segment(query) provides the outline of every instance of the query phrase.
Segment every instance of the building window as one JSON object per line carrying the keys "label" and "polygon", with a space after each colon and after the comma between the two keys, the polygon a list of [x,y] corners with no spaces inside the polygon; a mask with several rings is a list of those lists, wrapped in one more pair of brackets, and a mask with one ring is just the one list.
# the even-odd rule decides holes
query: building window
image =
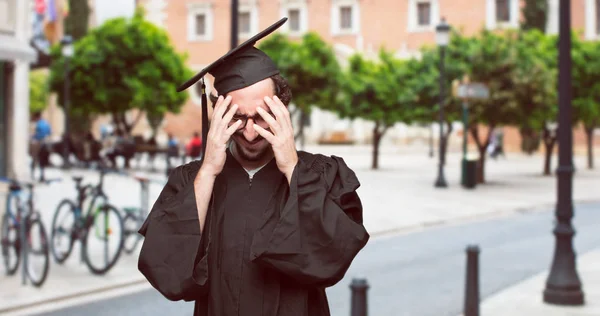
{"label": "building window", "polygon": [[418,18],[418,25],[421,26],[429,26],[431,23],[431,3],[429,2],[420,2],[417,4]]}
{"label": "building window", "polygon": [[211,41],[213,38],[213,22],[212,9],[210,3],[196,3],[188,5],[188,41],[194,42],[195,41]]}
{"label": "building window", "polygon": [[255,1],[250,1],[239,5],[238,12],[238,35],[240,39],[249,38],[257,33],[258,33],[258,8]]}
{"label": "building window", "polygon": [[431,32],[435,31],[435,26],[439,21],[439,9],[438,0],[409,0],[408,15],[408,32]]}
{"label": "building window", "polygon": [[343,30],[351,30],[352,28],[352,7],[350,6],[344,6],[340,7],[340,29]]}
{"label": "building window", "polygon": [[509,0],[496,0],[496,21],[500,23],[507,23],[511,21],[510,16],[510,4]]}
{"label": "building window", "polygon": [[519,0],[486,0],[486,26],[489,30],[500,28],[519,28]]}
{"label": "building window", "polygon": [[280,17],[288,17],[288,22],[283,25],[280,31],[292,36],[302,36],[308,29],[308,21],[307,17],[308,15],[307,4],[306,0],[281,0],[280,11]]}
{"label": "building window", "polygon": [[295,8],[293,9],[288,10],[289,26],[290,31],[295,32],[299,32],[300,30],[300,9]]}
{"label": "building window", "polygon": [[241,34],[245,34],[250,33],[251,25],[251,19],[250,12],[241,12],[239,13],[238,22],[238,32]]}
{"label": "building window", "polygon": [[196,34],[194,35],[199,36],[205,36],[206,32],[206,15],[204,14],[197,14],[196,17]]}
{"label": "building window", "polygon": [[360,9],[358,0],[332,0],[332,10],[331,15],[332,19],[331,24],[332,29],[331,30],[333,35],[356,34],[360,33]]}

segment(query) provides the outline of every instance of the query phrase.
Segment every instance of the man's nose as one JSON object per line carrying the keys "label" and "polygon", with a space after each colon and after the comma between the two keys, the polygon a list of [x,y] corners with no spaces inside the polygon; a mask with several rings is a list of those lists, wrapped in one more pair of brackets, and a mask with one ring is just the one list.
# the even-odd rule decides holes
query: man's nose
{"label": "man's nose", "polygon": [[246,125],[243,130],[243,134],[246,140],[250,142],[254,141],[259,135],[256,131],[253,126],[254,122],[253,119],[249,118],[246,123]]}

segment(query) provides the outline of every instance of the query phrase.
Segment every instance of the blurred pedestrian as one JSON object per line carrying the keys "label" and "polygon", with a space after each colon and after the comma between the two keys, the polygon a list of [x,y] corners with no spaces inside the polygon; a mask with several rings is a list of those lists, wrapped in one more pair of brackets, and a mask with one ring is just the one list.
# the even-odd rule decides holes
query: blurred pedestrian
{"label": "blurred pedestrian", "polygon": [[186,151],[187,155],[193,159],[200,159],[201,154],[202,140],[199,133],[198,132],[194,132],[194,134],[192,138],[188,143],[186,147]]}
{"label": "blurred pedestrian", "polygon": [[32,178],[35,178],[34,174],[36,165],[40,167],[40,181],[44,181],[45,177],[45,168],[49,166],[49,159],[51,151],[50,137],[52,133],[50,123],[42,117],[41,112],[37,112],[32,115],[32,117],[34,124],[34,130],[32,138],[30,140],[30,148],[31,164],[30,169]]}

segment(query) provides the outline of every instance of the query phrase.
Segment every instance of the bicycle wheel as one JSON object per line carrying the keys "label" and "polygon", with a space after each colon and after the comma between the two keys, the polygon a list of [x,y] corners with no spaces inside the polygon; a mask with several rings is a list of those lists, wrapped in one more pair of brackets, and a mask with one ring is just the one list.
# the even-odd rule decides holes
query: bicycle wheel
{"label": "bicycle wheel", "polygon": [[123,238],[124,234],[123,221],[119,211],[113,206],[109,204],[104,204],[92,210],[88,216],[86,222],[86,229],[84,245],[84,259],[88,267],[92,273],[100,275],[104,274],[113,267],[118,260],[123,247]]}
{"label": "bicycle wheel", "polygon": [[123,221],[124,223],[124,242],[123,249],[126,254],[131,254],[135,250],[139,240],[141,236],[138,233],[139,227],[139,223],[136,215],[130,212],[128,212]]}
{"label": "bicycle wheel", "polygon": [[3,260],[7,275],[13,275],[17,271],[20,261],[19,233],[18,229],[17,224],[13,223],[13,219],[6,212],[2,218],[1,228],[1,248]]}
{"label": "bicycle wheel", "polygon": [[65,199],[59,203],[54,215],[51,228],[51,237],[50,242],[52,255],[57,263],[61,264],[68,259],[73,249],[73,246],[76,239],[76,227],[77,217],[75,213],[76,207],[72,201]]}
{"label": "bicycle wheel", "polygon": [[45,228],[38,215],[29,218],[26,232],[27,244],[25,255],[27,275],[34,286],[39,287],[43,284],[46,279],[48,273],[50,256],[47,236]]}

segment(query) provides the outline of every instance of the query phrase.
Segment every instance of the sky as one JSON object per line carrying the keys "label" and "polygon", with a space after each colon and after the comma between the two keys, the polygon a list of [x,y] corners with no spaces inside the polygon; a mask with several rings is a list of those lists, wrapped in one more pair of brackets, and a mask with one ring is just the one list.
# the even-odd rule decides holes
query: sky
{"label": "sky", "polygon": [[96,16],[98,25],[102,24],[106,19],[123,16],[127,16],[128,17],[133,15],[135,6],[134,0],[95,0],[96,8]]}

